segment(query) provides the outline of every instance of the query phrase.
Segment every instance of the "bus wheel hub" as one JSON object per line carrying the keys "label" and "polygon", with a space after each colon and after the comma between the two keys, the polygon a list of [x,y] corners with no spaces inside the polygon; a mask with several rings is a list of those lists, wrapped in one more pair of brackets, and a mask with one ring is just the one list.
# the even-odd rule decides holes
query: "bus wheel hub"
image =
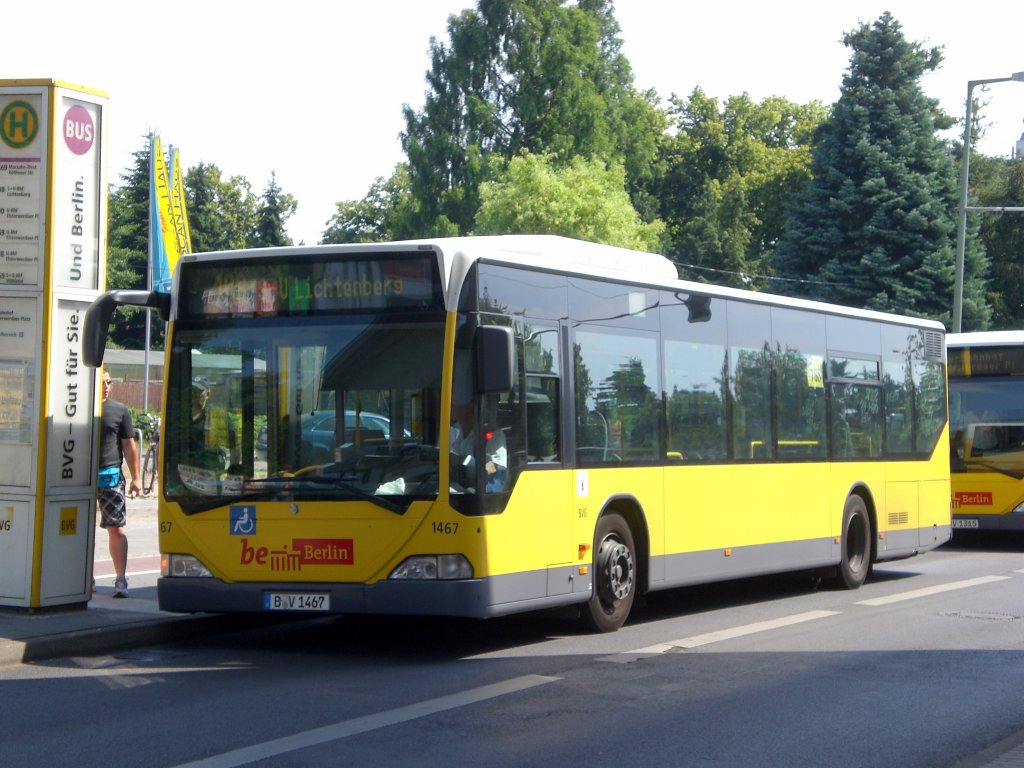
{"label": "bus wheel hub", "polygon": [[632,588],[634,568],[631,553],[626,545],[615,539],[606,539],[602,544],[600,555],[600,571],[603,576],[601,580],[601,590],[608,599],[620,600],[628,596]]}

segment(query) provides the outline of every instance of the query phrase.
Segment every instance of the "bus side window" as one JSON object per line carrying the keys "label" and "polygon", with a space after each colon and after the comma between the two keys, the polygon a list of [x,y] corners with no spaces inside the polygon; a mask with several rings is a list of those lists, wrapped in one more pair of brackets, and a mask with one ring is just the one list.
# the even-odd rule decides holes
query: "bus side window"
{"label": "bus side window", "polygon": [[560,419],[558,397],[558,379],[553,377],[528,376],[526,390],[527,453],[528,461],[535,462],[560,462],[560,454],[558,440]]}
{"label": "bus side window", "polygon": [[524,327],[522,391],[521,395],[524,412],[525,435],[524,446],[526,462],[561,462],[560,437],[560,369],[559,332],[557,327],[539,323]]}

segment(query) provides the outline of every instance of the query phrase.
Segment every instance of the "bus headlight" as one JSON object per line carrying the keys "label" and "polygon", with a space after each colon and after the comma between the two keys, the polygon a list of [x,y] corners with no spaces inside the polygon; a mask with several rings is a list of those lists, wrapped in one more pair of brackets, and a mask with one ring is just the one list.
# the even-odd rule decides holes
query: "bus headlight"
{"label": "bus headlight", "polygon": [[473,577],[473,569],[469,562],[463,555],[453,554],[446,555],[421,555],[409,557],[393,570],[388,579],[403,580],[433,580],[468,579]]}
{"label": "bus headlight", "polygon": [[163,554],[161,558],[161,576],[166,577],[213,577],[212,572],[197,558],[191,555],[173,554]]}

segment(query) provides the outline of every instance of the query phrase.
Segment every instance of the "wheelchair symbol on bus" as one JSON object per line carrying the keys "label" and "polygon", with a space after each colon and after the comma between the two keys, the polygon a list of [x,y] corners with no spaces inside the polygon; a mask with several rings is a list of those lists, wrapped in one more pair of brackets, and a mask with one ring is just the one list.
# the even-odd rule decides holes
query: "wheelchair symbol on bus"
{"label": "wheelchair symbol on bus", "polygon": [[230,507],[230,535],[251,535],[255,534],[256,520],[256,511],[254,505],[235,505]]}

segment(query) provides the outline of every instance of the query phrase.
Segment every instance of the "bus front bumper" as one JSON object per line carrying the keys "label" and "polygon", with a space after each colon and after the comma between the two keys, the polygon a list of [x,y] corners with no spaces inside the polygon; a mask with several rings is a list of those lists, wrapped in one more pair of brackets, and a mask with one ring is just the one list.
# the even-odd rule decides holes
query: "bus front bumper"
{"label": "bus front bumper", "polygon": [[954,513],[952,519],[952,528],[954,533],[977,531],[1024,531],[1024,510],[1015,510],[1004,514],[980,514]]}
{"label": "bus front bumper", "polygon": [[368,585],[305,583],[229,583],[213,578],[164,577],[158,580],[158,604],[161,611],[192,613],[272,612],[273,595],[325,595],[330,598],[325,609],[306,608],[305,613],[357,614],[436,615],[482,618],[492,615],[488,608],[488,590],[486,581],[481,579],[452,581],[406,582],[391,581]]}
{"label": "bus front bumper", "polygon": [[[420,615],[472,618],[489,618],[518,612],[555,607],[585,601],[590,592],[549,595],[525,588],[514,578],[503,577],[484,579],[407,581],[403,580],[387,580],[370,585],[348,584],[257,582],[227,583],[215,578],[163,577],[158,580],[158,604],[162,611],[181,613],[275,613],[275,606],[288,605],[287,595],[304,596],[300,608],[308,617],[317,613],[335,614]],[[308,598],[327,595],[329,601]]]}

